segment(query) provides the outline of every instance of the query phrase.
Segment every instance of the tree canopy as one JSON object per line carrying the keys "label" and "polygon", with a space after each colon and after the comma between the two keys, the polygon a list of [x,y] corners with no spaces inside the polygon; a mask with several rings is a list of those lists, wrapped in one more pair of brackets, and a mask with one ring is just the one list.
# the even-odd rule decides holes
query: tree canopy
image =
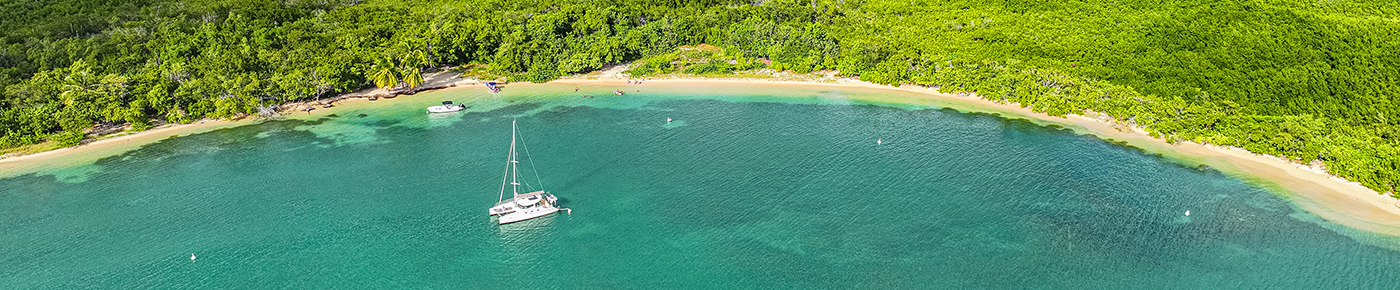
{"label": "tree canopy", "polygon": [[423,70],[472,64],[515,81],[543,81],[627,62],[633,74],[725,74],[759,67],[806,73],[825,69],[876,83],[936,86],[946,92],[965,92],[1021,104],[1053,116],[1096,111],[1142,127],[1161,139],[1244,147],[1253,152],[1324,164],[1332,172],[1382,192],[1393,192],[1400,179],[1400,104],[1396,100],[1400,59],[1400,2],[1371,0],[1316,2],[1259,0],[1227,2],[1212,1],[868,0],[668,1],[610,0],[521,1],[491,0],[140,0],[136,1],[50,0],[8,2],[0,5],[0,148],[51,140],[74,145],[93,124],[130,124],[139,130],[157,122],[185,122],[255,113],[260,107],[370,87],[407,88],[421,85]]}

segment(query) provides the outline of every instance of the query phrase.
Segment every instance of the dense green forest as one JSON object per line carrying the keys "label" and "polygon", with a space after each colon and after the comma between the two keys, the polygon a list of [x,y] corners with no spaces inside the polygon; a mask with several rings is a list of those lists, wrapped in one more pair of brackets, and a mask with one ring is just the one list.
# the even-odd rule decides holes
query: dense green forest
{"label": "dense green forest", "polygon": [[[129,124],[138,131],[157,123],[240,116],[280,103],[322,97],[371,86],[404,88],[420,85],[423,71],[471,64],[515,81],[543,81],[621,63],[632,64],[633,75],[689,74],[710,75],[765,68],[803,73],[827,69],[875,83],[938,86],[942,91],[975,93],[989,99],[1017,102],[1055,116],[1090,111],[1108,114],[1171,142],[1191,141],[1240,147],[1307,163],[1320,162],[1332,172],[1382,192],[1393,192],[1400,174],[1400,2],[1372,0],[1314,2],[1261,0],[1228,2],[1192,0],[1125,1],[963,0],[578,1],[416,0],[141,0],[135,1],[45,0],[0,3],[0,149],[52,141],[62,145],[75,145],[94,124]],[[682,46],[704,43],[714,49],[677,50]]]}

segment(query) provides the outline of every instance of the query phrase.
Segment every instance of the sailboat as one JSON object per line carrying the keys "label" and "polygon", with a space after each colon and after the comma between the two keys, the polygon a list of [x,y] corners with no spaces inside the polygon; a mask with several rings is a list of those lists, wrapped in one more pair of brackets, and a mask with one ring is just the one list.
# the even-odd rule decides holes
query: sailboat
{"label": "sailboat", "polygon": [[[526,193],[519,193],[518,168],[517,135],[516,122],[512,120],[512,141],[509,149],[507,166],[500,193],[498,203],[489,209],[490,216],[499,216],[498,223],[505,224],[522,221],[555,213],[560,210],[557,204],[557,198],[549,192],[539,190]],[[504,199],[504,190],[509,183],[512,193],[512,199]]]}

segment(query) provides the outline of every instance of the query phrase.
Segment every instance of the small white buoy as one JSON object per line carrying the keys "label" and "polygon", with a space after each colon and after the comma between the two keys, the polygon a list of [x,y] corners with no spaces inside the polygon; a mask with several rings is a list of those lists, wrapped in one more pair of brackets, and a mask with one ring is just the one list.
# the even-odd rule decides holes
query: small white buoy
{"label": "small white buoy", "polygon": [[1185,215],[1188,216],[1190,215],[1190,211],[1189,210],[1185,212]]}
{"label": "small white buoy", "polygon": [[196,256],[192,253],[190,257],[190,259],[192,262],[196,260]]}
{"label": "small white buoy", "polygon": [[882,139],[877,139],[877,145],[883,144],[882,143]]}

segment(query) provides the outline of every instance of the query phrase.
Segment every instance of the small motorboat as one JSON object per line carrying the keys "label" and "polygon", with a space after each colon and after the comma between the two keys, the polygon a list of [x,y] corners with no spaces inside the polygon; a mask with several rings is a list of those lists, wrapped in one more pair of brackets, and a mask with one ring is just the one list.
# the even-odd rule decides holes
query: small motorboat
{"label": "small motorboat", "polygon": [[496,82],[486,82],[485,84],[492,93],[496,93],[500,92],[501,88]]}
{"label": "small motorboat", "polygon": [[622,96],[625,94],[622,91],[618,90],[614,90],[615,95]]}
{"label": "small motorboat", "polygon": [[427,107],[427,113],[445,113],[461,111],[467,108],[463,105],[455,104],[451,101],[443,101],[441,105]]}

